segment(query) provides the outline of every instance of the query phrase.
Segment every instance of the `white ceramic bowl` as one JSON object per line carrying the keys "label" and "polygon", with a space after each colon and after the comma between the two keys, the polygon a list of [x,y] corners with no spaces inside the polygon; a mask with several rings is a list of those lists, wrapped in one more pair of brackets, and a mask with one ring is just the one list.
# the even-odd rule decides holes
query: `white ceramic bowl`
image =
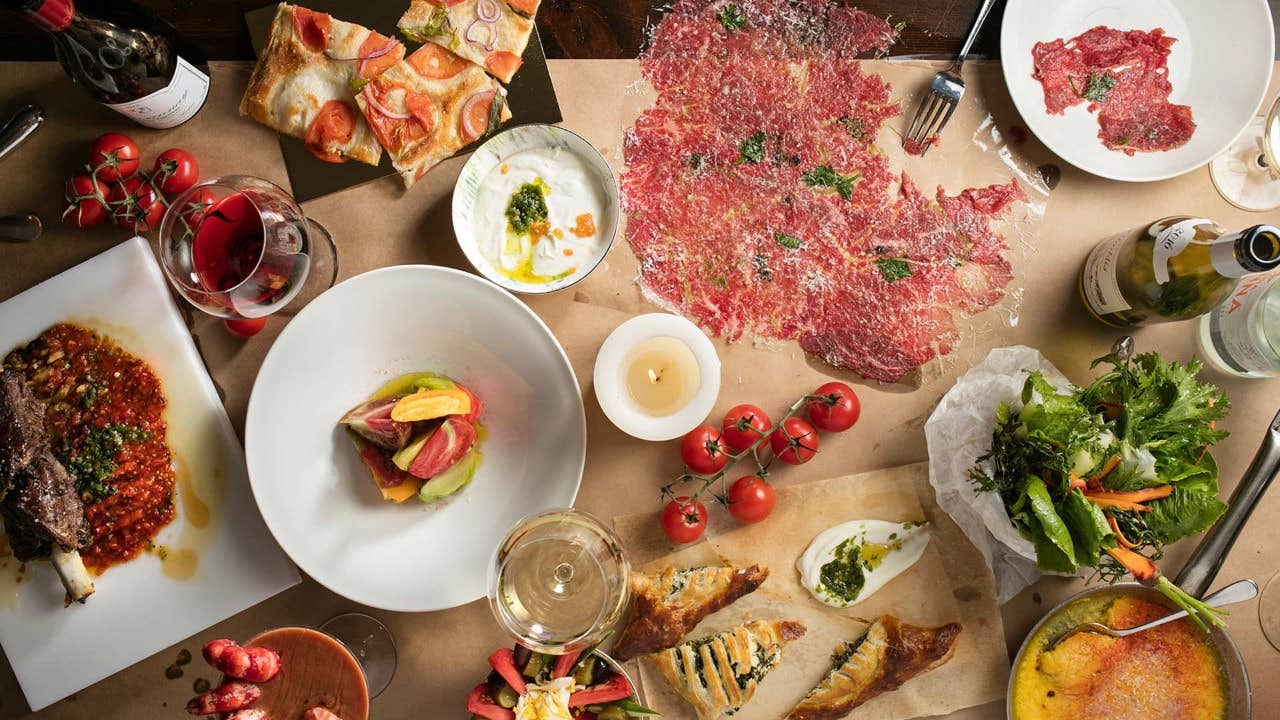
{"label": "white ceramic bowl", "polygon": [[[1000,36],[1003,73],[1016,107],[1030,130],[1063,160],[1092,174],[1121,181],[1153,181],[1177,176],[1201,167],[1225,150],[1256,114],[1266,94],[1274,59],[1273,27],[1267,0],[1073,0],[1065,3],[1042,0],[1008,0]],[[1041,85],[1033,76],[1032,48],[1037,42],[1071,38],[1099,24],[1118,29],[1150,30],[1159,27],[1176,40],[1168,60],[1169,79],[1174,89],[1169,101],[1191,106],[1197,127],[1188,144],[1170,151],[1129,155],[1106,148],[1098,138],[1098,117],[1081,105],[1067,109],[1063,115],[1048,115]]]}
{"label": "white ceramic bowl", "polygon": [[[561,127],[541,124],[515,126],[496,135],[479,147],[463,167],[455,186],[452,202],[452,220],[457,242],[473,267],[486,278],[504,288],[523,294],[545,294],[566,288],[579,282],[598,266],[610,249],[617,233],[620,213],[619,189],[611,168],[597,150],[582,137]],[[489,260],[480,252],[474,237],[472,213],[481,183],[492,169],[514,154],[536,148],[561,148],[581,158],[594,173],[603,193],[605,209],[597,222],[599,239],[595,254],[570,275],[547,283],[527,283],[514,280],[497,271]]]}
{"label": "white ceramic bowl", "polygon": [[[305,307],[277,338],[258,374],[248,408],[245,447],[253,492],[271,533],[299,567],[331,590],[361,604],[388,610],[414,612],[451,608],[484,597],[489,559],[508,528],[519,519],[540,510],[573,505],[585,460],[586,429],[580,389],[566,355],[548,328],[519,299],[471,274],[438,266],[398,266],[371,271],[338,284]],[[474,481],[457,495],[428,506],[413,498],[399,505],[384,501],[337,420],[390,378],[415,371],[437,371],[458,379],[481,397],[487,435],[479,444],[484,458]]]}

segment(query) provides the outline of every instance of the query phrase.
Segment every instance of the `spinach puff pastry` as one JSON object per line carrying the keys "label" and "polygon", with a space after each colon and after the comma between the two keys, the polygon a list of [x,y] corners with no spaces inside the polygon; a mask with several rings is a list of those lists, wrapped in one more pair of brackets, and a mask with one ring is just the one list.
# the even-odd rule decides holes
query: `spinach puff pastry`
{"label": "spinach puff pastry", "polygon": [[807,630],[804,625],[791,621],[754,621],[714,635],[689,641],[652,656],[656,665],[676,691],[694,708],[699,720],[716,720],[722,713],[735,713],[753,697],[761,681],[779,662],[784,644],[803,636]]}

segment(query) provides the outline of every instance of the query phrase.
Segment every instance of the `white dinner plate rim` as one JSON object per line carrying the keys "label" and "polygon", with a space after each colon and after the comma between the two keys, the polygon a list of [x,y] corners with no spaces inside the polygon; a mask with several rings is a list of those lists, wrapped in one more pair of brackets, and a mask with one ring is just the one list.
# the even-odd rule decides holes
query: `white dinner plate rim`
{"label": "white dinner plate rim", "polygon": [[296,315],[275,339],[260,366],[251,391],[246,413],[244,447],[252,496],[269,531],[280,547],[299,568],[323,587],[342,597],[372,608],[394,612],[435,612],[461,606],[485,597],[485,591],[465,601],[450,603],[400,603],[337,588],[331,577],[316,572],[315,568],[305,565],[295,557],[270,521],[258,497],[258,483],[255,479],[250,458],[254,457],[255,443],[252,430],[255,414],[255,400],[258,396],[259,381],[288,334],[301,325],[296,322],[332,292],[344,286],[371,276],[401,272],[440,272],[483,287],[486,291],[499,293],[508,302],[530,317],[552,342],[569,375],[578,399],[578,412],[576,418],[584,439],[582,452],[577,462],[576,478],[567,502],[552,504],[557,507],[573,507],[581,488],[586,456],[586,419],[580,384],[563,346],[547,324],[530,308],[507,290],[478,276],[451,267],[423,264],[407,264],[376,268],[351,277],[336,284],[314,299]]}

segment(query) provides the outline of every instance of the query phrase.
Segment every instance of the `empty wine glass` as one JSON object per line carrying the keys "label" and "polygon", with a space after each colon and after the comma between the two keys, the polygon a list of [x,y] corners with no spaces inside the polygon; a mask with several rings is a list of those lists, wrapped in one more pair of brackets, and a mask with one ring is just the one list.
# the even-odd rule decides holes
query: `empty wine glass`
{"label": "empty wine glass", "polygon": [[1229,148],[1210,163],[1210,173],[1215,186],[1222,197],[1235,206],[1248,211],[1262,212],[1280,208],[1280,96],[1277,96],[1266,115],[1255,117]]}

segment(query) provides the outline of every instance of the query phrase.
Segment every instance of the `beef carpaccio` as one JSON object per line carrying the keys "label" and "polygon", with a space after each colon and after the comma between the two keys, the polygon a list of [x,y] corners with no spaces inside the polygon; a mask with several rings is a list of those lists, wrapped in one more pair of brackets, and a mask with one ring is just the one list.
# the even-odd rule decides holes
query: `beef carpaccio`
{"label": "beef carpaccio", "polygon": [[1132,156],[1138,151],[1149,152],[1169,150],[1185,145],[1196,129],[1191,107],[1168,101],[1173,89],[1168,77],[1167,61],[1176,40],[1159,28],[1150,31],[1113,29],[1105,26],[1097,26],[1069,40],[1058,39],[1033,46],[1034,77],[1042,84],[1047,112],[1060,115],[1070,107],[1088,102],[1089,112],[1096,112],[1100,126],[1098,136],[1106,147]]}
{"label": "beef carpaccio", "polygon": [[680,0],[658,26],[641,64],[658,97],[626,135],[623,187],[629,244],[639,260],[641,285],[652,300],[689,316],[709,331],[735,340],[748,333],[798,342],[808,352],[873,379],[892,383],[935,356],[949,352],[957,338],[956,316],[979,312],[1001,300],[1012,275],[1005,242],[992,229],[990,220],[1023,194],[1014,182],[949,195],[940,188],[930,197],[906,176],[893,171],[875,139],[887,121],[901,114],[887,81],[864,70],[856,55],[886,50],[897,34],[885,20],[829,0],[756,0],[739,3]]}

